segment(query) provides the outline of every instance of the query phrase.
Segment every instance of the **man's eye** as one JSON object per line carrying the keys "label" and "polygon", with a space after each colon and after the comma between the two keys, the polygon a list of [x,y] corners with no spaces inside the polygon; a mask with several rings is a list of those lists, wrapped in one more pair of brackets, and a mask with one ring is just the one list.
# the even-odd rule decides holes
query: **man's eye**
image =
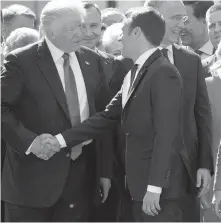
{"label": "man's eye", "polygon": [[213,23],[209,25],[209,28],[214,28],[215,27],[215,23]]}

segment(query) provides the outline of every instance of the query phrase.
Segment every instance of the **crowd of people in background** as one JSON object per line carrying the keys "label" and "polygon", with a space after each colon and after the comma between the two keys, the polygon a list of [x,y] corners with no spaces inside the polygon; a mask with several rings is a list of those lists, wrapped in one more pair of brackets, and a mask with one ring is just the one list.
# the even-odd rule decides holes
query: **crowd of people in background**
{"label": "crowd of people in background", "polygon": [[[172,1],[146,0],[143,6],[131,8],[124,12],[116,8],[108,8],[101,10],[93,1],[58,1],[54,0],[46,4],[40,15],[40,26],[36,27],[36,16],[32,10],[22,5],[11,5],[1,10],[1,73],[2,101],[1,165],[2,181],[1,193],[2,201],[2,221],[101,221],[105,222],[132,221],[158,221],[221,222],[221,1]],[[142,127],[151,119],[154,127],[159,122],[148,114],[140,120],[135,120],[136,113],[132,105],[143,91],[151,98],[153,90],[143,90],[139,92],[139,88],[132,88],[131,92],[135,91],[129,109],[133,110],[133,115],[127,111],[127,98],[120,118],[114,113],[102,116],[104,120],[108,115],[110,127],[114,119],[121,119],[121,123],[117,124],[102,136],[89,128],[95,123],[93,117],[98,112],[117,109],[119,105],[114,103],[119,100],[119,95],[125,100],[122,90],[127,82],[128,74],[132,75],[137,60],[144,52],[148,44],[159,50],[159,57],[163,55],[166,62],[159,62],[166,70],[171,69],[172,74],[177,72],[182,86],[182,140],[177,140],[178,152],[175,157],[175,169],[167,172],[163,183],[159,180],[148,182],[141,180],[152,175],[141,171],[154,163],[164,166],[164,162],[167,158],[167,153],[161,151],[162,163],[156,158],[153,150],[149,158],[144,148],[136,153],[129,149],[132,143],[135,148],[143,146],[141,141],[145,141],[145,132],[138,135],[134,129],[151,132],[153,130]],[[158,125],[163,127],[164,119],[170,120],[170,116],[162,116],[150,101],[160,121]],[[85,129],[68,130],[92,116],[90,123],[85,122]],[[140,88],[149,89],[145,79],[134,80],[133,85],[140,84]],[[76,82],[65,77],[71,72],[80,76]],[[143,103],[134,105],[140,111],[150,109]],[[160,197],[161,211],[155,202],[157,193]],[[53,139],[55,134],[60,144],[59,152]],[[38,147],[43,149],[54,148],[47,154],[43,154]],[[151,194],[153,203],[144,199]],[[80,153],[73,158],[73,148]],[[158,85],[150,78],[152,88]],[[51,143],[49,147],[44,146],[44,140]],[[160,171],[156,166],[154,174],[158,175]],[[136,79],[142,71],[135,71]],[[166,186],[168,177],[172,186]],[[172,120],[168,127],[174,128]],[[180,90],[175,91],[178,99]],[[163,87],[159,86],[158,91],[163,91]],[[79,106],[72,105],[74,100]],[[80,116],[80,120],[76,120],[75,116]],[[137,112],[141,117],[144,112]],[[165,32],[160,35],[159,29]],[[71,139],[71,134],[77,138]],[[149,209],[145,204],[150,203]],[[173,88],[171,84],[171,97]],[[149,69],[151,72],[152,61]],[[133,139],[133,133],[137,138]]]}

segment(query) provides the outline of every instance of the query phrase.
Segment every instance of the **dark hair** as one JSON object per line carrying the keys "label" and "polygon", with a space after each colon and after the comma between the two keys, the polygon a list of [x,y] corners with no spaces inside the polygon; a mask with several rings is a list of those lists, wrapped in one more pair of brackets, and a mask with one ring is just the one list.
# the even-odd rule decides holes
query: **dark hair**
{"label": "dark hair", "polygon": [[184,5],[187,5],[192,7],[193,8],[193,12],[194,16],[198,19],[205,19],[207,10],[215,3],[212,1],[183,1]]}
{"label": "dark hair", "polygon": [[140,7],[140,9],[138,10],[133,11],[130,16],[129,19],[131,19],[130,24],[130,33],[135,27],[140,27],[145,37],[151,44],[155,46],[159,46],[161,43],[165,34],[165,21],[163,17],[158,11],[151,7]]}
{"label": "dark hair", "polygon": [[89,1],[82,1],[83,7],[86,9],[94,8],[97,9],[97,10],[101,16],[101,12],[97,4],[94,3]]}
{"label": "dark hair", "polygon": [[2,15],[4,22],[9,22],[16,16],[20,15],[29,17],[36,21],[36,17],[34,12],[29,8],[25,6],[16,4],[12,4],[14,5],[11,5],[7,7],[2,9]]}

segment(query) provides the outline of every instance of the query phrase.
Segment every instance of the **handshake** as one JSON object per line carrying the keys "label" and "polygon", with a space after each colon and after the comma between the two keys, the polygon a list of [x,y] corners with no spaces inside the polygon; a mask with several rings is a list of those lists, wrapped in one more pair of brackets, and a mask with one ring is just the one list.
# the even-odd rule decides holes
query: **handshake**
{"label": "handshake", "polygon": [[36,137],[29,149],[29,152],[34,154],[36,156],[41,159],[46,160],[50,159],[53,155],[61,150],[61,146],[59,142],[56,137],[51,135],[52,134],[43,134],[41,135]]}

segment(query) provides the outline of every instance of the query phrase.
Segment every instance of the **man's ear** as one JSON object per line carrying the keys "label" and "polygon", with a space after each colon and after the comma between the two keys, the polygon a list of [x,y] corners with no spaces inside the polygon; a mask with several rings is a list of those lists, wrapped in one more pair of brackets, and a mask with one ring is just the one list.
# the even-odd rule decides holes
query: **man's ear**
{"label": "man's ear", "polygon": [[136,27],[132,30],[131,34],[137,37],[137,38],[141,36],[142,32],[141,28],[140,27]]}

